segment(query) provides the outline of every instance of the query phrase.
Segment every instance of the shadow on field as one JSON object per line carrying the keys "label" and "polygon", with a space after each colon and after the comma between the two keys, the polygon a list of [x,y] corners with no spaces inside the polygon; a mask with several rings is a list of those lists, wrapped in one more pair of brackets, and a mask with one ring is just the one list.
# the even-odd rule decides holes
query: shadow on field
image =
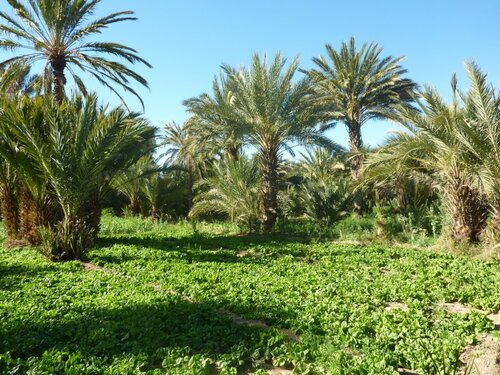
{"label": "shadow on field", "polygon": [[19,283],[28,278],[33,278],[39,276],[43,276],[56,271],[54,268],[45,266],[28,266],[16,264],[0,264],[0,290],[13,290],[19,288]]}
{"label": "shadow on field", "polygon": [[35,317],[31,322],[21,321],[12,321],[10,325],[0,329],[0,352],[9,351],[14,358],[26,359],[32,356],[41,356],[46,350],[55,350],[70,353],[79,353],[88,361],[93,356],[110,362],[113,356],[121,356],[131,354],[139,357],[144,363],[140,370],[145,371],[160,367],[170,349],[183,349],[190,353],[200,353],[212,357],[218,354],[237,352],[239,357],[247,362],[256,348],[262,345],[264,331],[258,328],[234,324],[228,316],[206,304],[190,302],[172,297],[171,301],[164,299],[146,304],[127,305],[114,309],[100,309],[84,311],[72,315],[70,320],[55,319],[37,323]]}
{"label": "shadow on field", "polygon": [[[279,234],[266,236],[262,235],[228,236],[211,236],[195,235],[188,237],[177,238],[173,237],[160,237],[156,234],[152,236],[119,236],[99,238],[95,246],[96,251],[115,245],[122,245],[175,253],[175,257],[189,261],[198,262],[219,262],[228,263],[258,261],[258,257],[252,257],[252,252],[245,253],[251,247],[256,253],[270,257],[289,254],[296,256],[303,256],[304,252],[301,246],[297,245],[310,243],[309,239],[298,237],[292,238]],[[99,252],[99,258],[105,261],[115,263],[125,262],[134,258],[123,253],[119,258]]]}

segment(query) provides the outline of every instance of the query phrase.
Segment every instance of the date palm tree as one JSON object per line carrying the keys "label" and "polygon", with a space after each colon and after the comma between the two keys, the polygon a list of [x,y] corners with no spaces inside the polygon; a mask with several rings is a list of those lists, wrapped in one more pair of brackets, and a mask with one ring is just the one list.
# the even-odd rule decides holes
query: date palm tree
{"label": "date palm tree", "polygon": [[332,147],[332,142],[322,135],[316,127],[317,119],[311,111],[312,95],[311,86],[308,79],[293,81],[298,68],[298,61],[296,57],[286,68],[286,61],[278,52],[269,64],[266,55],[262,60],[258,54],[254,54],[250,69],[242,68],[237,69],[224,65],[223,69],[227,76],[227,82],[228,88],[234,95],[230,120],[239,127],[238,134],[244,134],[244,143],[252,145],[256,148],[262,176],[262,185],[261,189],[263,205],[263,230],[268,233],[274,226],[278,212],[277,192],[278,173],[283,153],[287,151],[292,151],[291,144],[299,142],[303,144],[319,144]]}
{"label": "date palm tree", "polygon": [[304,215],[314,221],[320,230],[325,228],[339,220],[349,212],[351,207],[353,195],[352,183],[341,157],[345,152],[340,145],[334,151],[316,147],[302,154],[302,159],[297,169],[300,174],[304,179],[298,189],[298,197],[304,211]]}
{"label": "date palm tree", "polygon": [[488,84],[486,74],[482,72],[478,65],[473,62],[467,62],[465,66],[470,82],[470,88],[465,97],[465,108],[467,112],[467,125],[459,129],[460,140],[471,157],[469,161],[469,170],[477,180],[482,190],[490,203],[495,240],[500,241],[500,99],[493,87]]}
{"label": "date palm tree", "polygon": [[338,52],[330,44],[326,45],[327,57],[321,56],[313,58],[315,68],[305,72],[312,81],[314,86],[317,106],[322,113],[321,119],[325,129],[339,122],[344,123],[348,131],[350,151],[356,155],[351,158],[351,171],[353,179],[357,181],[362,161],[362,156],[357,155],[363,146],[361,130],[362,126],[372,119],[393,119],[395,114],[395,108],[400,105],[409,106],[413,99],[413,95],[417,86],[412,80],[403,77],[407,71],[400,64],[404,57],[382,57],[382,48],[373,43],[362,45],[360,49],[356,48],[355,40],[352,36],[349,43],[343,42]]}
{"label": "date palm tree", "polygon": [[452,103],[448,105],[433,88],[426,88],[421,94],[421,100],[417,101],[422,112],[418,113],[409,109],[401,109],[401,119],[406,131],[399,132],[380,150],[367,160],[365,181],[379,180],[382,175],[388,176],[403,173],[422,172],[434,178],[434,185],[442,194],[451,224],[452,237],[457,242],[477,242],[486,225],[488,214],[488,207],[485,195],[478,180],[474,175],[473,153],[464,145],[462,131],[470,127],[471,118],[468,109],[460,104],[461,95],[457,88],[456,78],[454,76],[452,83],[454,98]]}
{"label": "date palm tree", "polygon": [[141,201],[144,196],[147,179],[159,173],[161,170],[154,161],[152,155],[146,155],[141,158],[135,163],[116,177],[113,179],[113,188],[129,200],[129,207],[133,215],[137,215],[141,214]]}
{"label": "date palm tree", "polygon": [[260,172],[256,160],[252,159],[249,160],[244,154],[235,160],[230,158],[214,163],[213,174],[211,177],[201,180],[198,184],[198,188],[202,191],[194,198],[194,204],[190,211],[189,216],[193,218],[199,217],[200,215],[217,213],[229,216],[230,220],[242,226],[246,226],[250,232],[257,230],[260,225],[261,213],[261,195],[259,190]]}
{"label": "date palm tree", "polygon": [[[2,216],[7,238],[7,246],[16,246],[21,229],[22,213],[20,209],[22,205],[21,198],[21,193],[23,189],[20,185],[19,179],[15,171],[6,159],[0,158],[0,212]],[[30,75],[30,67],[22,64],[16,63],[4,68],[0,68],[0,90],[5,100],[12,100],[13,101],[33,93],[36,87],[37,77]],[[5,143],[0,142],[0,147],[4,147],[13,146],[13,143],[9,145]]]}
{"label": "date palm tree", "polygon": [[124,102],[124,99],[114,86],[116,85],[133,94],[143,103],[137,92],[130,85],[131,80],[147,87],[147,81],[123,63],[109,59],[107,55],[120,58],[131,64],[140,63],[150,67],[149,63],[137,55],[137,50],[118,43],[89,41],[89,37],[99,34],[114,23],[136,19],[131,11],[116,12],[90,22],[86,21],[94,12],[101,0],[6,0],[18,18],[4,11],[0,11],[0,31],[3,35],[0,39],[0,48],[9,51],[19,51],[19,54],[0,62],[0,68],[16,63],[21,63],[30,66],[39,61],[45,61],[44,78],[45,89],[48,90],[51,84],[53,94],[59,103],[63,102],[66,73],[69,72],[81,92],[86,95],[87,91],[81,72],[87,73],[113,92]]}
{"label": "date palm tree", "polygon": [[188,192],[188,205],[191,206],[193,197],[193,187],[196,181],[204,177],[207,166],[211,159],[211,153],[207,146],[207,144],[198,138],[192,128],[198,126],[192,123],[197,119],[190,118],[181,125],[175,122],[170,122],[165,125],[165,137],[162,144],[168,147],[164,155],[166,158],[165,164],[167,167],[178,168],[185,172],[186,176],[186,189]]}
{"label": "date palm tree", "polygon": [[6,147],[0,148],[0,154],[12,167],[26,186],[35,204],[33,213],[38,219],[36,223],[45,254],[53,260],[80,258],[98,233],[102,197],[109,191],[114,178],[126,170],[144,155],[150,154],[155,130],[146,120],[119,107],[109,111],[98,104],[94,94],[84,99],[77,97],[59,104],[50,98],[24,98],[18,103],[2,100],[0,118],[0,140]]}

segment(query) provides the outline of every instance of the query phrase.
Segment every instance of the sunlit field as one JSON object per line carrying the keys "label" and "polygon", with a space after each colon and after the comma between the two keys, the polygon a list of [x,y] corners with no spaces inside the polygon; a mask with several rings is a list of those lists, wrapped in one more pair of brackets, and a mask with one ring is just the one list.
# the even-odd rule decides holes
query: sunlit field
{"label": "sunlit field", "polygon": [[[500,264],[425,251],[377,246],[348,245],[292,239],[277,234],[269,237],[236,235],[235,228],[225,224],[200,224],[195,232],[188,224],[153,224],[145,220],[108,217],[104,219],[102,235],[88,255],[88,262],[48,263],[34,250],[2,249],[0,255],[0,373],[105,373],[232,374],[265,371],[278,368],[303,373],[356,373],[393,374],[403,368],[429,373],[451,373],[459,365],[458,358],[463,349],[495,326],[484,314],[500,309]],[[456,303],[471,308],[467,313],[450,312],[446,303]]]}

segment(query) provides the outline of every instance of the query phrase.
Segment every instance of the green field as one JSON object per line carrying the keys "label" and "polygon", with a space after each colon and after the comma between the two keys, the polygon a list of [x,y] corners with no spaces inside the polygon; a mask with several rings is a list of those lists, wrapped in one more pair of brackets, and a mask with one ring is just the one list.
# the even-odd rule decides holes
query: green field
{"label": "green field", "polygon": [[[295,373],[370,374],[395,374],[398,368],[414,369],[421,373],[452,373],[460,352],[482,333],[494,327],[481,313],[451,314],[439,305],[444,302],[456,302],[490,312],[500,309],[500,264],[424,251],[373,246],[314,243],[283,236],[238,236],[229,225],[199,224],[196,234],[188,224],[156,225],[137,219],[119,219],[106,217],[98,244],[88,255],[90,263],[107,269],[85,271],[79,262],[49,263],[34,250],[0,250],[0,373],[63,374],[109,374],[166,373],[171,374],[258,373],[273,367],[293,369]],[[409,309],[387,309],[387,302],[400,302]],[[268,326],[245,324],[243,318],[264,321]],[[289,337],[284,329],[292,331],[299,338]]]}

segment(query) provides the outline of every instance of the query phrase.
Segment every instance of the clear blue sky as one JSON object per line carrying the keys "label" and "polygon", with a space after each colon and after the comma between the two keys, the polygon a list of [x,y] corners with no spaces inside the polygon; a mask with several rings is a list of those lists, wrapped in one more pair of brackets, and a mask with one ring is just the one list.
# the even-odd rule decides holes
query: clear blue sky
{"label": "clear blue sky", "polygon": [[[355,36],[358,42],[377,41],[384,49],[384,53],[395,56],[404,55],[406,59],[403,64],[409,71],[408,76],[418,82],[432,84],[445,95],[449,95],[449,81],[452,73],[457,72],[463,87],[466,83],[463,68],[464,59],[475,59],[489,75],[491,81],[497,86],[500,80],[500,57],[498,19],[500,12],[500,2],[496,0],[425,0],[413,1],[397,0],[331,1],[261,0],[234,1],[224,0],[184,0],[180,1],[160,0],[103,0],[98,9],[98,15],[128,9],[135,11],[140,21],[114,25],[103,34],[103,39],[120,42],[135,48],[155,67],[151,70],[138,68],[150,83],[150,91],[138,89],[146,104],[146,116],[159,127],[171,120],[182,122],[186,117],[182,100],[210,90],[213,77],[218,71],[221,63],[247,65],[253,52],[266,52],[271,55],[278,51],[289,57],[300,55],[302,68],[311,68],[311,57],[324,53],[325,42],[337,47],[343,41]],[[384,139],[387,131],[396,126],[388,123],[368,123],[364,128],[363,134],[366,144],[376,145]],[[338,142],[346,144],[346,131],[341,125],[330,135]],[[118,103],[105,88],[98,88],[101,98],[114,104]],[[137,101],[131,98],[130,104],[140,110]],[[0,9],[6,6],[3,0]]]}

